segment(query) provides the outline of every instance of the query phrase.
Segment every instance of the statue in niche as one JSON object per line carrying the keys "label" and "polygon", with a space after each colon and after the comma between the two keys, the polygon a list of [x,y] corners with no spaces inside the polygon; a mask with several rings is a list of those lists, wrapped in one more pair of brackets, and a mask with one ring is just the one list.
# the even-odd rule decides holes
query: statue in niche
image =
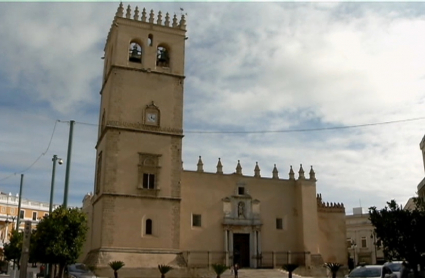
{"label": "statue in niche", "polygon": [[244,217],[244,208],[245,204],[243,202],[239,202],[238,205],[238,217]]}

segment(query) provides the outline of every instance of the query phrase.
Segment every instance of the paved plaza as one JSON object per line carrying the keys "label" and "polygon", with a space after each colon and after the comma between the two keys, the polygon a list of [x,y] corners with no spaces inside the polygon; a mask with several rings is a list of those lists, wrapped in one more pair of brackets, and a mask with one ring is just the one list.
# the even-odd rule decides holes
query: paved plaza
{"label": "paved plaza", "polygon": [[[286,278],[288,277],[288,273],[282,270],[272,269],[240,269],[238,273],[238,278]],[[221,278],[231,278],[235,276],[230,273],[230,270],[227,270],[223,275],[222,273]],[[303,277],[293,274],[293,278],[301,278]]]}

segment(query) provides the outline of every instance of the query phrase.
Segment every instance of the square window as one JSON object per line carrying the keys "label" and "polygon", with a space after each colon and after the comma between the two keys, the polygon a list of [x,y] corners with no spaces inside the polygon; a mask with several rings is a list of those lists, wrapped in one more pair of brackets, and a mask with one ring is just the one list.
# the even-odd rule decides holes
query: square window
{"label": "square window", "polygon": [[199,214],[193,214],[192,217],[192,226],[195,227],[201,227],[201,215]]}
{"label": "square window", "polygon": [[143,188],[150,189],[154,189],[155,187],[155,175],[153,174],[144,173],[143,176]]}
{"label": "square window", "polygon": [[276,218],[276,229],[281,230],[283,229],[283,219],[281,218]]}
{"label": "square window", "polygon": [[244,195],[245,193],[245,188],[243,187],[238,187],[238,194],[240,195]]}

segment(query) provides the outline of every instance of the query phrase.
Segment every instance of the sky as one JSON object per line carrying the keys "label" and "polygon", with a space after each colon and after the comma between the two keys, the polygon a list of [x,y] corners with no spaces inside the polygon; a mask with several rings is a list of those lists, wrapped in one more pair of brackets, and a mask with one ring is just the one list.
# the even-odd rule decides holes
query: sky
{"label": "sky", "polygon": [[[368,3],[352,2],[241,2],[123,2],[127,5],[180,15],[182,7],[187,15],[187,32],[185,66],[183,162],[185,170],[196,170],[197,158],[202,155],[205,172],[215,172],[218,158],[222,161],[224,173],[234,173],[239,159],[245,176],[253,176],[257,161],[263,177],[270,177],[275,163],[280,177],[286,179],[291,165],[297,173],[301,163],[307,176],[312,164],[317,177],[317,190],[325,202],[344,203],[348,215],[354,207],[382,207],[393,198],[402,205],[417,192],[417,185],[424,177],[424,166],[419,144],[425,133],[425,3],[381,2]],[[101,80],[103,68],[103,47],[119,2],[35,3],[0,2],[0,191],[15,194],[19,193],[20,177],[24,173],[22,198],[48,202],[52,176],[52,158],[56,153],[65,163],[56,167],[54,203],[63,203],[66,164],[70,162],[69,205],[81,206],[84,195],[93,190]],[[70,120],[75,120],[71,158],[67,158]]]}

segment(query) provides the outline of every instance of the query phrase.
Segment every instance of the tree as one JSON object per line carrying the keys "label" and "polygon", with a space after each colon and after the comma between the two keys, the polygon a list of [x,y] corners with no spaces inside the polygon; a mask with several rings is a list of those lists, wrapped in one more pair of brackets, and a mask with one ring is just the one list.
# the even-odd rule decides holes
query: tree
{"label": "tree", "polygon": [[217,276],[217,278],[220,278],[221,274],[222,274],[229,268],[226,265],[222,264],[212,264],[212,267]]}
{"label": "tree", "polygon": [[369,208],[369,212],[371,223],[375,228],[375,232],[379,240],[383,247],[384,255],[388,260],[406,260],[413,268],[416,277],[418,277],[417,266],[419,264],[423,266],[425,262],[423,254],[425,254],[425,241],[423,238],[425,234],[425,212],[423,204],[418,198],[416,201],[416,208],[413,210],[403,210],[394,200],[387,202],[387,206],[380,210],[378,210],[374,207]]}
{"label": "tree", "polygon": [[172,270],[172,267],[167,265],[158,265],[158,268],[161,274],[161,278],[165,278],[165,274],[171,270]]}
{"label": "tree", "polygon": [[282,266],[283,269],[288,272],[288,278],[292,278],[292,273],[295,269],[299,267],[299,265],[295,264],[286,264]]}
{"label": "tree", "polygon": [[74,263],[80,255],[88,227],[86,216],[79,208],[69,208],[59,207],[46,217],[41,220],[37,226],[36,232],[32,235],[31,242],[31,253],[36,261],[44,263],[51,263],[59,265],[59,271],[58,276],[62,277],[66,265]]}
{"label": "tree", "polygon": [[337,273],[340,268],[342,265],[338,263],[325,263],[324,266],[326,267],[330,270],[332,274],[332,278],[336,278]]}
{"label": "tree", "polygon": [[125,267],[125,263],[121,261],[113,261],[109,263],[109,266],[113,269],[114,273],[114,277],[117,278],[118,278],[118,270],[122,268],[124,265]]}
{"label": "tree", "polygon": [[5,244],[4,247],[4,256],[6,261],[12,261],[18,265],[18,270],[20,266],[19,262],[21,255],[22,250],[23,234],[16,230],[12,230],[9,243]]}

